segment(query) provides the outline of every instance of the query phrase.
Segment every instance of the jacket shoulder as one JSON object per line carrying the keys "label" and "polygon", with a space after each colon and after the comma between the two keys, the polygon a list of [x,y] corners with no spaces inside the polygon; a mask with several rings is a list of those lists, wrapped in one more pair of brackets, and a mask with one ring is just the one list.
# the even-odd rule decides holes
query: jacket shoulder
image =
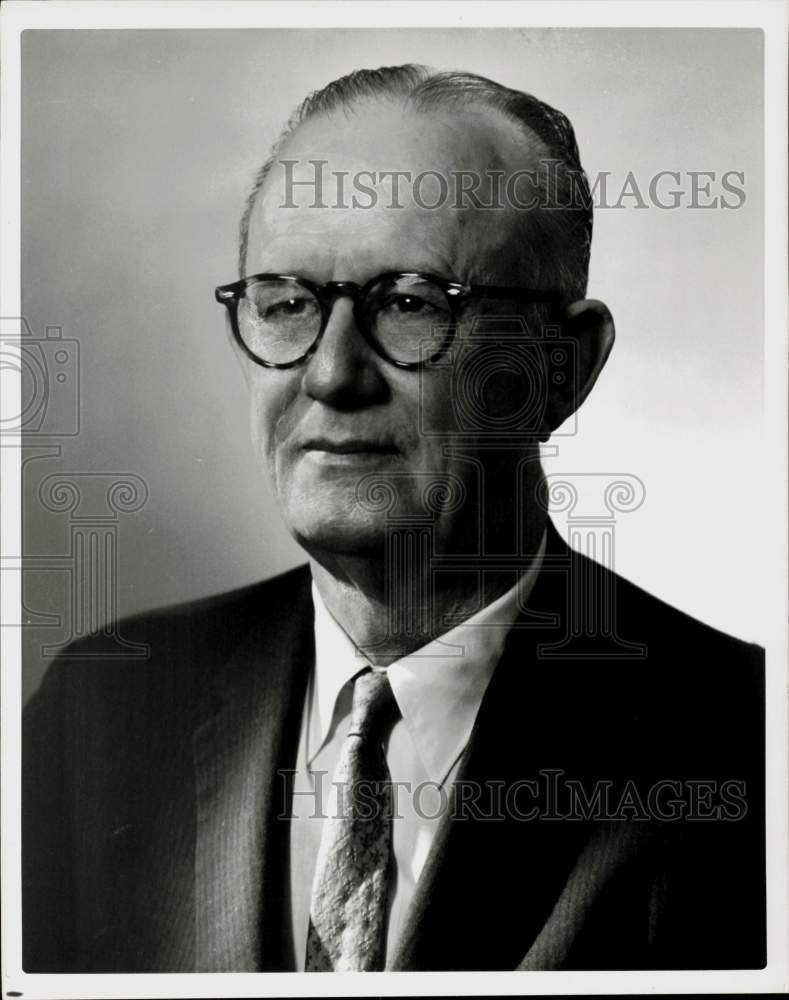
{"label": "jacket shoulder", "polygon": [[305,564],[260,582],[217,594],[169,605],[139,613],[119,621],[118,629],[133,632],[159,631],[181,626],[194,627],[198,625],[216,627],[216,620],[236,620],[239,624],[249,618],[274,617],[289,605],[295,597],[309,587],[310,577],[309,567]]}
{"label": "jacket shoulder", "polygon": [[656,629],[667,629],[676,634],[684,636],[693,636],[718,646],[728,645],[733,650],[747,656],[750,650],[757,648],[754,644],[726,633],[693,617],[680,609],[649,593],[634,583],[619,575],[611,572],[616,582],[617,598],[622,610],[635,617],[648,619]]}
{"label": "jacket shoulder", "polygon": [[758,769],[763,753],[765,697],[764,649],[705,624],[580,553],[563,547],[557,551],[553,583],[557,625],[548,634],[556,638],[537,649],[539,655],[564,682],[568,698],[580,714],[594,710],[607,727],[640,749],[637,755],[657,761],[670,757],[683,766],[683,761],[727,761],[747,756]]}
{"label": "jacket shoulder", "polygon": [[707,761],[717,769],[741,764],[760,773],[764,748],[765,676],[764,648],[728,634],[689,615],[612,572],[615,601],[615,630],[622,640],[638,646],[642,652],[618,676],[622,688],[633,696],[631,703],[640,702],[633,716],[638,722],[633,738],[639,733],[664,753],[671,744],[673,757],[679,762]]}
{"label": "jacket shoulder", "polygon": [[[309,566],[303,565],[264,581],[222,593],[158,608],[118,620],[113,626],[110,637],[104,632],[79,639],[65,648],[49,666],[38,692],[50,698],[67,696],[68,691],[80,691],[80,701],[96,697],[108,697],[117,702],[138,692],[149,692],[164,685],[175,690],[180,687],[185,696],[188,689],[201,683],[208,672],[227,659],[253,628],[273,627],[302,607],[310,586]],[[119,656],[115,639],[118,635],[137,646],[137,655]]]}

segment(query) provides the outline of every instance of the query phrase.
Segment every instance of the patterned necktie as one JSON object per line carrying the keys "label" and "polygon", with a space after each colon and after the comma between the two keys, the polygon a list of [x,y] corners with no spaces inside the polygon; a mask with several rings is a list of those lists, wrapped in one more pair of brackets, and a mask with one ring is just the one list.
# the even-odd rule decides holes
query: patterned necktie
{"label": "patterned necktie", "polygon": [[392,858],[391,832],[392,800],[391,779],[381,743],[399,713],[385,670],[368,670],[357,677],[354,683],[351,725],[342,746],[332,785],[313,883],[306,953],[305,971],[378,971],[384,967],[387,896]]}

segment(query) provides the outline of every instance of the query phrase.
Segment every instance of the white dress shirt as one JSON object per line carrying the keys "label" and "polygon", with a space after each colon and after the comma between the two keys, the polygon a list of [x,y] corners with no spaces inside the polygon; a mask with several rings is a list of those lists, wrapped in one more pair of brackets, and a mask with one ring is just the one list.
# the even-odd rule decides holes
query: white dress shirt
{"label": "white dress shirt", "polygon": [[[507,593],[440,637],[388,666],[388,676],[400,713],[384,749],[397,800],[392,829],[395,872],[390,889],[386,955],[391,956],[402,931],[415,888],[448,801],[448,788],[454,779],[486,689],[500,656],[509,630],[529,597],[542,562],[546,541],[545,536],[530,568]],[[312,591],[315,610],[315,669],[308,687],[302,721],[294,786],[290,879],[292,937],[296,970],[303,971],[312,884],[331,782],[350,720],[353,678],[370,664],[331,615],[313,583]]]}

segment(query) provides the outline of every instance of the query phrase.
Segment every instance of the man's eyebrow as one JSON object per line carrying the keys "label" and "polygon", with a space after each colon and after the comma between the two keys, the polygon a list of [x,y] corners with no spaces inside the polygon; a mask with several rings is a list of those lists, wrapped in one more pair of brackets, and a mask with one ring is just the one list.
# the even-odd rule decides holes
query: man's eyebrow
{"label": "man's eyebrow", "polygon": [[396,267],[389,269],[392,273],[415,273],[426,274],[441,278],[452,282],[463,283],[461,278],[454,268],[442,262],[438,263],[434,262],[421,264],[412,262],[408,262],[408,266],[400,267]]}
{"label": "man's eyebrow", "polygon": [[392,272],[414,272],[430,274],[455,282],[462,282],[463,278],[459,273],[456,266],[450,263],[449,259],[438,254],[434,254],[430,259],[419,257],[410,257],[406,260],[398,259],[397,266],[385,269]]}

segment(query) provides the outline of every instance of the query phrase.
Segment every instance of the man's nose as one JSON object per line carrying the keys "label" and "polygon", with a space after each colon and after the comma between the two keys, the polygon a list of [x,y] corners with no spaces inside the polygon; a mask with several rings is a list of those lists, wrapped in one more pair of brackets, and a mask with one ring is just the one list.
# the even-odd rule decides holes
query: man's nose
{"label": "man's nose", "polygon": [[327,326],[315,352],[308,360],[302,383],[305,393],[316,400],[339,409],[353,409],[381,401],[387,396],[388,388],[380,367],[384,362],[379,359],[356,326],[351,297],[341,297],[334,303]]}

